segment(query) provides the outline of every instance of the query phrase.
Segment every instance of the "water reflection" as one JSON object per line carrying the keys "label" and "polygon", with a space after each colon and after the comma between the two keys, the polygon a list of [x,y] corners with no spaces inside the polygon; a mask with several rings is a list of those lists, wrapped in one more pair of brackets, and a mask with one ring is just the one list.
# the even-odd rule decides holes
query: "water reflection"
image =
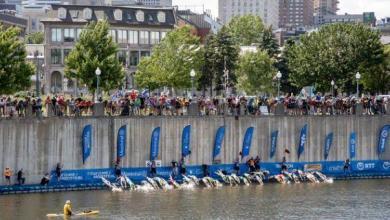
{"label": "water reflection", "polygon": [[101,211],[100,215],[89,219],[264,219],[286,218],[291,219],[331,219],[384,219],[389,218],[390,214],[388,203],[390,196],[390,180],[366,180],[364,181],[337,181],[333,184],[294,184],[288,185],[268,184],[261,186],[224,187],[219,189],[199,189],[187,191],[173,191],[165,192],[159,191],[147,193],[137,192],[114,193],[107,191],[96,191],[38,194],[0,196],[0,207],[1,219],[46,219],[46,213],[60,212],[66,199],[71,199],[75,210],[97,209]]}

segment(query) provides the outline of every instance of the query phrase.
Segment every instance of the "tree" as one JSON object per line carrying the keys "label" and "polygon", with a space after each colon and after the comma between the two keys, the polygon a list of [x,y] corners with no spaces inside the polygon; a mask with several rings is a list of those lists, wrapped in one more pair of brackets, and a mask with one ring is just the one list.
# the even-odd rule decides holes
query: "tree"
{"label": "tree", "polygon": [[259,16],[251,15],[246,15],[242,16],[237,16],[232,18],[232,19],[227,26],[236,43],[242,46],[248,46],[254,44],[258,44],[262,43],[263,33],[265,28],[262,20]]}
{"label": "tree", "polygon": [[157,45],[153,48],[153,52],[151,58],[142,58],[147,60],[140,62],[135,78],[138,85],[156,88],[166,86],[172,88],[182,89],[191,87],[191,81],[190,72],[192,68],[198,73],[200,73],[203,62],[203,50],[200,46],[200,41],[199,37],[192,35],[190,26],[185,26],[169,32],[165,38]]}
{"label": "tree", "polygon": [[334,80],[337,86],[347,92],[353,92],[356,84],[354,74],[359,71],[363,74],[362,80],[363,85],[368,84],[363,80],[370,77],[370,71],[368,71],[383,62],[383,46],[380,42],[380,36],[378,32],[372,30],[368,27],[361,24],[334,24],[322,27],[319,31],[307,34],[301,37],[299,43],[286,48],[286,53],[288,64],[288,68],[291,72],[290,82],[294,85],[301,88],[305,86],[314,85],[317,90],[323,92],[330,91],[331,87],[330,81]]}
{"label": "tree", "polygon": [[216,72],[218,71],[216,65],[216,49],[219,47],[218,42],[215,34],[210,34],[207,39],[206,42],[204,50],[204,65],[201,74],[199,78],[199,84],[198,82],[199,87],[203,92],[204,95],[208,87],[209,88],[210,94],[210,96],[212,96],[213,88],[213,83],[215,80],[217,74]]}
{"label": "tree", "polygon": [[85,29],[81,32],[79,41],[75,45],[74,49],[70,53],[66,60],[66,64],[65,73],[68,78],[75,78],[82,84],[86,84],[90,92],[95,92],[97,83],[97,78],[94,71],[99,68],[101,69],[100,82],[99,86],[103,91],[107,91],[118,88],[122,85],[124,78],[124,72],[123,67],[117,58],[117,53],[118,49],[117,45],[113,42],[112,37],[108,35],[109,27],[109,23],[105,20],[102,21],[92,22],[87,25]]}
{"label": "tree", "polygon": [[30,77],[34,74],[34,65],[26,61],[27,52],[26,52],[24,43],[19,39],[20,29],[14,27],[10,27],[5,29],[0,25],[0,89],[0,94],[11,94],[23,90],[27,88],[31,85],[31,81]]}
{"label": "tree", "polygon": [[384,47],[383,62],[368,69],[362,76],[362,82],[366,90],[371,92],[374,93],[380,93],[384,94],[390,91],[390,45],[388,45]]}
{"label": "tree", "polygon": [[238,88],[248,94],[255,95],[260,92],[270,92],[273,90],[272,81],[273,77],[275,76],[277,71],[274,66],[275,60],[269,57],[267,51],[260,51],[256,52],[251,52],[247,53],[240,57],[237,73],[238,79]]}
{"label": "tree", "polygon": [[262,36],[262,40],[259,46],[260,49],[265,51],[267,52],[269,56],[273,57],[277,57],[277,56],[279,53],[279,46],[274,37],[272,31],[272,27],[267,27],[269,28],[265,28]]}
{"label": "tree", "polygon": [[257,47],[261,50],[267,51],[268,54],[275,58],[279,51],[279,47],[273,35],[271,26],[267,27],[259,16],[253,15],[246,15],[244,16],[238,16],[233,18],[229,23],[227,27],[233,38],[238,45],[243,46],[257,45]]}
{"label": "tree", "polygon": [[[205,48],[205,66],[207,68],[203,74],[207,74],[207,79],[214,83],[214,89],[220,94],[225,87],[226,82],[228,83],[228,87],[234,89],[236,82],[236,77],[235,73],[237,62],[239,55],[239,48],[228,29],[225,25],[216,35],[211,37],[208,42]],[[225,76],[225,67],[228,71],[228,75],[229,76]],[[228,82],[226,81],[228,77]]]}
{"label": "tree", "polygon": [[34,32],[36,33],[31,33],[27,35],[26,34],[25,41],[28,44],[43,44],[44,40],[44,33],[42,32]]}
{"label": "tree", "polygon": [[276,59],[275,67],[282,73],[282,77],[280,80],[280,90],[289,94],[294,93],[292,94],[296,94],[301,91],[300,90],[299,88],[291,84],[289,80],[290,75],[290,71],[288,68],[288,62],[287,58],[290,57],[286,54],[292,50],[288,49],[295,44],[295,41],[294,41],[290,39],[288,40],[287,40],[284,46],[285,49],[281,52],[280,56],[277,56]]}

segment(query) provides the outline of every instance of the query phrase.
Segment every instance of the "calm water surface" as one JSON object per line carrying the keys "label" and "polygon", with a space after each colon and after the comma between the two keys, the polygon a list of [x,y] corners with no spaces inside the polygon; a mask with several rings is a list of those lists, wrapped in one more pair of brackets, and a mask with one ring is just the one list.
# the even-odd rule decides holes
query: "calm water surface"
{"label": "calm water surface", "polygon": [[71,218],[75,219],[283,219],[390,219],[390,180],[362,180],[360,181],[337,181],[333,184],[304,184],[286,185],[270,184],[263,186],[235,187],[225,187],[218,189],[198,189],[190,191],[175,191],[163,192],[159,191],[147,193],[135,192],[113,193],[106,191],[92,191],[18,195],[0,196],[0,220],[27,219],[48,219],[44,216],[48,213],[56,213],[61,212],[64,202],[68,199],[72,200],[74,210],[97,209],[101,211],[100,216],[84,218]]}

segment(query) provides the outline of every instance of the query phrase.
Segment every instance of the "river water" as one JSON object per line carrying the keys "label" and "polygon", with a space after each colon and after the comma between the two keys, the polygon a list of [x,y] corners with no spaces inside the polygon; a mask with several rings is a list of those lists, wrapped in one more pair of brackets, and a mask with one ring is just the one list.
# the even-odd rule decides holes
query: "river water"
{"label": "river water", "polygon": [[45,214],[61,212],[64,202],[68,199],[72,200],[74,210],[101,210],[99,216],[85,218],[73,217],[73,219],[188,219],[317,219],[390,219],[390,180],[360,180],[358,181],[336,181],[332,184],[293,184],[289,185],[269,184],[262,186],[223,187],[218,189],[204,189],[169,191],[168,192],[158,191],[146,193],[138,192],[113,193],[109,191],[93,191],[14,195],[6,195],[0,196],[0,220],[27,219],[47,219]]}

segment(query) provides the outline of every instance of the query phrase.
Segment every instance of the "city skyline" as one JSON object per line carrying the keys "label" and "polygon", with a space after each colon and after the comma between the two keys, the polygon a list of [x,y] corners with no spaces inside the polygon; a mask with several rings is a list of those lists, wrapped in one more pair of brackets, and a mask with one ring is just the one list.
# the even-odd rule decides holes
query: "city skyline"
{"label": "city skyline", "polygon": [[[388,10],[390,7],[390,0],[340,0],[339,9],[338,14],[346,14],[344,13],[353,14],[360,14],[364,12],[375,12],[376,18],[390,17],[390,11]],[[218,0],[172,0],[173,5],[177,5],[182,8],[184,7],[193,9],[198,12],[200,11],[209,9],[214,17],[218,17]]]}

